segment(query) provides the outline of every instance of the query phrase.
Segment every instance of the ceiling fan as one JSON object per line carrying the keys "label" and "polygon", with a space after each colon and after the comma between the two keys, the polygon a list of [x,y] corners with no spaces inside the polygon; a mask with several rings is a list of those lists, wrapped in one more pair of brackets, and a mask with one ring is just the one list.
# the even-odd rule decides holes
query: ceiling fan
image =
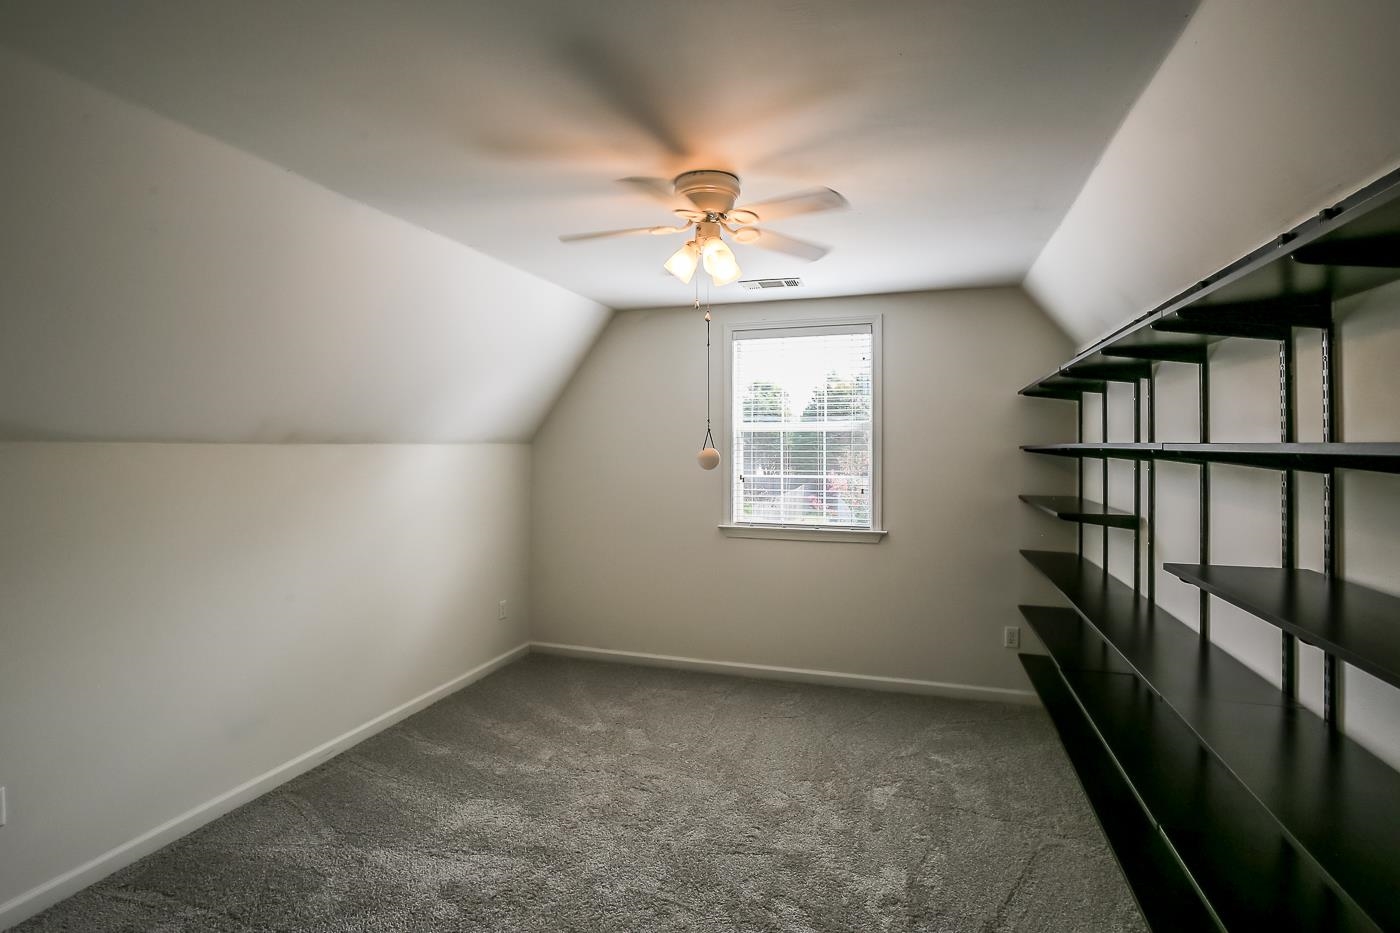
{"label": "ceiling fan", "polygon": [[721,231],[728,231],[736,243],[758,246],[812,262],[827,254],[829,248],[761,228],[755,224],[803,214],[842,208],[849,204],[841,194],[828,188],[818,188],[735,208],[740,191],[740,179],[732,173],[715,170],[699,170],[682,173],[671,182],[661,178],[631,177],[620,181],[668,204],[685,223],[679,226],[655,226],[564,235],[559,240],[569,242],[621,236],[679,234],[694,230],[694,236],[665,262],[665,269],[685,283],[689,283],[701,263],[717,287],[737,280],[741,273],[734,253],[721,237]]}

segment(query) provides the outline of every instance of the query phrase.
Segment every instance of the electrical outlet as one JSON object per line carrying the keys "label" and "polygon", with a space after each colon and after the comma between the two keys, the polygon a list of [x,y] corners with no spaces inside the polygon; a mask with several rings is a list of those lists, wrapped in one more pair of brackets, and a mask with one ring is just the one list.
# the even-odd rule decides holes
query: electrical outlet
{"label": "electrical outlet", "polygon": [[503,599],[498,602],[498,620],[504,620],[508,619],[507,601]]}
{"label": "electrical outlet", "polygon": [[1013,626],[1008,626],[1003,628],[1003,647],[1010,649],[1018,649],[1020,646],[1020,631],[1019,627]]}

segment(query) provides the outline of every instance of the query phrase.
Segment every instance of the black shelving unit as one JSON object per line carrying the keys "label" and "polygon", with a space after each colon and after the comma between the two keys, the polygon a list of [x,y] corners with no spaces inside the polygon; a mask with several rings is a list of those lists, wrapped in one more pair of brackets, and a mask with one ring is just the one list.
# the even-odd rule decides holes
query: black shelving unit
{"label": "black shelving unit", "polygon": [[1132,529],[1140,524],[1140,518],[1133,512],[1110,508],[1100,503],[1074,496],[1043,496],[1021,495],[1019,499],[1035,508],[1062,520],[1075,523]]}
{"label": "black shelving unit", "polygon": [[[1400,443],[1347,443],[1340,439],[1333,410],[1336,366],[1333,302],[1400,279],[1400,171],[1382,179],[1140,317],[1020,391],[1025,396],[1074,401],[1081,417],[1078,442],[1025,446],[1023,451],[1079,461],[1078,496],[1021,495],[1023,502],[1081,528],[1076,552],[1023,551],[1024,558],[1055,586],[1071,607],[1022,606],[1021,611],[1050,656],[1022,658],[1028,674],[1052,719],[1150,925],[1158,930],[1400,930],[1400,775],[1340,729],[1339,663],[1345,662],[1400,688],[1400,599],[1344,580],[1338,569],[1336,475],[1341,469],[1400,474]],[[1213,442],[1209,432],[1210,348],[1220,340],[1274,340],[1279,348],[1280,437],[1278,443]],[[1238,567],[1213,564],[1209,558],[1210,472],[1217,463],[1279,473],[1281,549],[1278,567]],[[1163,568],[1200,591],[1199,614],[1191,626],[1157,606],[1155,596],[1156,465],[1162,461],[1195,465],[1201,473],[1199,562],[1166,564]],[[1279,628],[1282,682],[1268,681],[1210,639],[1210,600],[1221,599]],[[1164,360],[1198,366],[1200,437],[1197,443],[1162,443],[1155,440],[1155,364]],[[1300,329],[1321,335],[1322,442],[1297,443],[1295,338]],[[1297,568],[1298,471],[1321,474],[1323,572]],[[1297,698],[1297,641],[1323,651],[1323,714],[1317,715]],[[1133,440],[1108,441],[1109,387],[1112,382],[1132,385]],[[1131,585],[1106,571],[1110,535],[1132,532],[1134,567]],[[1110,459],[1133,463],[1133,510],[1109,508]],[[1085,395],[1103,396],[1099,441],[1083,442]],[[1102,460],[1103,504],[1084,500],[1085,460]],[[1097,526],[1102,537],[1101,563],[1086,555],[1085,526]],[[1176,916],[1143,894],[1155,885],[1172,892]]]}

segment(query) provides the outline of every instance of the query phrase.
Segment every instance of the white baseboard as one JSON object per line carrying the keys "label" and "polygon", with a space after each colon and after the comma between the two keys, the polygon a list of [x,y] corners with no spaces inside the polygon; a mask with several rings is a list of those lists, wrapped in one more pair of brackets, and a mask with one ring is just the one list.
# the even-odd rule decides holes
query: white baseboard
{"label": "white baseboard", "polygon": [[526,642],[411,700],[236,787],[57,877],[0,904],[0,931],[13,926],[109,875],[339,754],[362,741],[527,654],[531,646]]}
{"label": "white baseboard", "polygon": [[633,663],[648,666],[676,668],[757,678],[849,687],[883,691],[1031,705],[1039,705],[1039,700],[1033,691],[860,674],[794,668],[738,662],[718,661],[533,641],[530,646],[532,652],[604,661]]}

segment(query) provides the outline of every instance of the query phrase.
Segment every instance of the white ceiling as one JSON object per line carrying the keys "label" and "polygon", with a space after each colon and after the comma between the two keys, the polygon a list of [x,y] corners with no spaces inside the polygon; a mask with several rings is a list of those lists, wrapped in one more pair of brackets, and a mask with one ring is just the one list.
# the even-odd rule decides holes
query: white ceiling
{"label": "white ceiling", "polygon": [[[24,53],[391,214],[452,238],[613,308],[687,304],[691,291],[663,274],[659,265],[680,241],[647,237],[561,245],[559,233],[666,223],[665,208],[615,184],[618,177],[720,167],[743,177],[745,202],[822,184],[845,193],[853,210],[776,222],[773,229],[834,247],[831,256],[810,265],[745,246],[737,249],[746,277],[801,274],[807,285],[795,298],[1019,282],[1068,208],[1110,137],[1182,29],[1196,0],[866,0],[708,0],[700,4],[635,0],[470,2],[435,0],[192,3],[187,0],[52,0],[0,7],[0,40]],[[731,285],[715,300],[751,297]]]}

